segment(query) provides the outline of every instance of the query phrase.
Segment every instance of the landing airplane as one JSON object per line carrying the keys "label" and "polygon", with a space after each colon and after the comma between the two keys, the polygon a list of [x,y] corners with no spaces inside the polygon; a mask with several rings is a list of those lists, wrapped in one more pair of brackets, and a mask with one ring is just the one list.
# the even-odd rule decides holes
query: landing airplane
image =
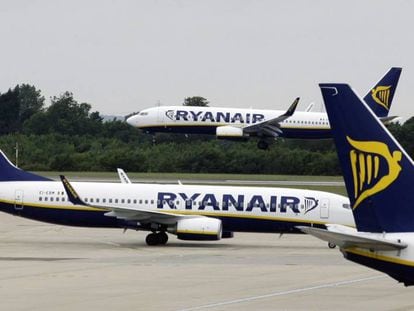
{"label": "landing airplane", "polygon": [[178,239],[189,240],[215,240],[232,237],[234,231],[251,232],[300,233],[296,225],[323,227],[327,223],[336,223],[348,226],[355,226],[349,204],[349,199],[343,196],[319,191],[277,188],[188,185],[171,185],[120,183],[75,182],[71,185],[64,176],[61,181],[56,181],[18,169],[0,151],[0,211],[40,221],[63,225],[90,227],[104,227],[143,230],[152,232],[146,238],[147,245],[162,245],[167,243],[168,237],[167,232],[176,235]]}
{"label": "landing airplane", "polygon": [[309,228],[301,227],[302,231],[339,246],[345,258],[352,261],[383,272],[407,286],[414,285],[414,193],[412,189],[414,182],[414,163],[406,152],[377,118],[372,110],[353,91],[347,84],[320,84],[327,111],[332,128],[333,134],[356,224],[356,229],[335,225],[327,225],[327,229]]}
{"label": "landing airplane", "polygon": [[[331,129],[326,113],[305,111],[295,112],[299,99],[298,97],[287,111],[232,108],[206,107],[176,106],[163,106],[146,109],[135,115],[128,118],[127,123],[151,133],[162,132],[210,134],[222,139],[247,139],[251,137],[259,137],[258,148],[267,149],[271,140],[280,137],[290,138],[321,139],[331,137]],[[388,116],[402,68],[391,68],[385,75],[368,93],[364,99],[379,117],[385,122],[389,121],[396,117]]]}

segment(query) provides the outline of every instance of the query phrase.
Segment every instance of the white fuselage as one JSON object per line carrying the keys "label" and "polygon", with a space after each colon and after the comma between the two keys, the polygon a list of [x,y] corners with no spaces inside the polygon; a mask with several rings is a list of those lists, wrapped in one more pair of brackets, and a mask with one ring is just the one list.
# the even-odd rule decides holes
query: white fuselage
{"label": "white fuselage", "polygon": [[[284,111],[276,110],[268,110],[237,108],[204,107],[184,106],[161,106],[143,110],[136,115],[130,117],[127,121],[131,125],[150,132],[176,132],[183,133],[216,134],[216,128],[222,126],[229,126],[241,128],[276,118],[284,113]],[[280,123],[280,127],[282,132],[279,136],[291,138],[330,138],[330,125],[326,113],[312,112],[303,112],[299,111]]]}
{"label": "white fuselage", "polygon": [[[138,184],[102,183],[86,182],[73,182],[73,186],[84,201],[94,206],[123,207],[160,211],[173,214],[192,215],[201,215],[223,219],[223,230],[236,231],[273,232],[294,230],[296,224],[308,224],[322,225],[328,223],[335,223],[350,226],[354,226],[353,216],[349,207],[349,199],[343,196],[319,191],[277,188],[176,185]],[[106,226],[123,227],[122,221],[114,223],[111,216],[104,216],[106,211],[96,208],[74,205],[69,202],[64,189],[62,183],[51,181],[27,181],[23,182],[2,182],[0,192],[1,209],[7,212],[16,213],[24,217],[56,223],[80,226]]]}

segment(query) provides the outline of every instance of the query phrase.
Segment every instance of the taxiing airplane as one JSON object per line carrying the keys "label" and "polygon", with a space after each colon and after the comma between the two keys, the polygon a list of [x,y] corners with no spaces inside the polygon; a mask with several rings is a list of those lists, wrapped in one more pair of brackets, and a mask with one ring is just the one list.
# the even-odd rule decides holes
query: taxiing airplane
{"label": "taxiing airplane", "polygon": [[[190,133],[215,135],[222,139],[246,139],[250,137],[259,137],[258,148],[267,149],[270,142],[278,137],[312,139],[331,138],[331,129],[326,113],[306,111],[295,111],[299,98],[297,98],[287,111],[232,108],[206,107],[180,106],[162,106],[146,109],[128,118],[127,122],[131,125],[151,133],[158,132]],[[392,120],[388,115],[402,68],[391,68],[385,75],[368,93],[364,99],[379,117],[385,122]]]}
{"label": "taxiing airplane", "polygon": [[327,111],[332,128],[333,134],[356,224],[356,229],[335,225],[328,225],[327,230],[323,229],[301,227],[302,231],[339,246],[345,258],[352,261],[383,272],[407,286],[414,285],[414,192],[412,191],[414,182],[414,165],[413,161],[366,104],[353,91],[347,84],[320,84]]}
{"label": "taxiing airplane", "polygon": [[348,226],[355,226],[347,197],[319,191],[277,188],[249,187],[155,184],[79,182],[69,183],[63,176],[61,181],[56,181],[18,169],[0,151],[0,211],[40,221],[63,225],[90,227],[108,227],[151,231],[146,240],[148,245],[166,245],[168,238],[167,232],[176,235],[178,239],[189,240],[215,240],[232,237],[234,231],[249,232],[302,233],[295,227],[298,225],[322,227],[327,223],[336,223]]}

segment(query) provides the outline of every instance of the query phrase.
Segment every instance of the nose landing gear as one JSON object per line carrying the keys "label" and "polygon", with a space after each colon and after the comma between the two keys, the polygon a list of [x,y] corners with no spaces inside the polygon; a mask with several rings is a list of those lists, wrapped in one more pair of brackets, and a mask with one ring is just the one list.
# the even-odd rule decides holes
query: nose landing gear
{"label": "nose landing gear", "polygon": [[268,142],[267,142],[264,140],[259,140],[257,146],[259,149],[263,150],[267,150],[269,146]]}

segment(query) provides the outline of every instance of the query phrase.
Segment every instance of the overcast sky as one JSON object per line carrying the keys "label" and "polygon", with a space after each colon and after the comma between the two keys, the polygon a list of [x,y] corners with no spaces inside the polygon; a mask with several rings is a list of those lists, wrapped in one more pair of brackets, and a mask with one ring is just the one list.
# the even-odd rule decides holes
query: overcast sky
{"label": "overcast sky", "polygon": [[414,85],[414,39],[412,33],[414,26],[414,1],[405,0],[383,1],[354,0],[340,1],[326,0],[252,1],[232,0],[120,1],[90,0],[50,1],[21,0],[14,1],[2,0],[0,10],[0,36],[1,40],[0,75],[0,93],[22,82],[35,85],[47,99],[68,90],[72,92],[78,101],[91,103],[93,109],[105,114],[123,115],[156,105],[181,105],[186,96],[202,96],[207,98],[212,106],[220,106],[286,109],[297,96],[301,97],[300,111],[313,101],[317,111],[322,109],[322,99],[318,86],[318,82],[348,82],[362,95],[392,66],[402,66],[403,70],[391,112],[406,118],[414,115],[412,95],[409,91]]}

